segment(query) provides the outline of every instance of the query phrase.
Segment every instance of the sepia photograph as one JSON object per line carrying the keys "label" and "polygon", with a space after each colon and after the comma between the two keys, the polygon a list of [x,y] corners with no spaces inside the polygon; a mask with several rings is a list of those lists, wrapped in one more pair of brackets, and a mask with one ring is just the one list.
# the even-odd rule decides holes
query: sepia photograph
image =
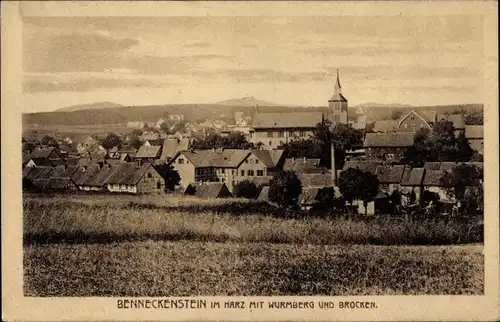
{"label": "sepia photograph", "polygon": [[[215,304],[204,297],[268,297],[265,309],[331,309],[377,310],[377,296],[485,296],[485,172],[489,158],[486,147],[486,59],[485,16],[476,12],[393,14],[288,14],[286,10],[279,14],[193,15],[21,15],[20,137],[16,137],[21,172],[12,175],[21,185],[22,259],[22,297],[35,298],[117,297],[112,306],[121,309],[215,309]],[[221,301],[220,309],[248,309],[247,303]],[[343,297],[335,302],[314,301],[316,297]],[[498,110],[498,101],[488,107]]]}

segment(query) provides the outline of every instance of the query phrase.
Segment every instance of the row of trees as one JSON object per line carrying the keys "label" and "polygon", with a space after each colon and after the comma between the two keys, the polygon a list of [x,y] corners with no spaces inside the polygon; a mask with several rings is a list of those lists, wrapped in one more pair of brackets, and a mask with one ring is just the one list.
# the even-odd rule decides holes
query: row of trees
{"label": "row of trees", "polygon": [[352,126],[345,124],[338,124],[331,129],[328,123],[324,122],[318,124],[313,132],[312,137],[304,140],[291,141],[280,146],[279,148],[283,149],[287,152],[287,157],[305,158],[319,158],[322,166],[329,168],[331,167],[331,143],[334,143],[334,155],[336,168],[342,168],[345,161],[345,151],[353,149],[358,147],[362,147],[362,141],[363,135],[362,131],[354,129]]}
{"label": "row of trees", "polygon": [[446,121],[440,121],[435,124],[432,130],[422,129],[416,133],[413,146],[404,153],[404,161],[413,167],[422,167],[425,162],[445,162],[449,161],[458,162],[466,162],[470,161],[474,154],[474,150],[470,146],[463,132],[456,136],[454,132],[453,123]]}

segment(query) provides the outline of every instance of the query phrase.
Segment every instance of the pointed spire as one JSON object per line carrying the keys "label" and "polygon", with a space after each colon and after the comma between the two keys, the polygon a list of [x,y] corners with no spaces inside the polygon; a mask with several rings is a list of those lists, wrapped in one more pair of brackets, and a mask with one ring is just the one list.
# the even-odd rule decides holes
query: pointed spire
{"label": "pointed spire", "polygon": [[336,94],[340,94],[341,92],[341,88],[339,76],[339,71],[337,68],[337,77],[335,87],[334,86],[335,92]]}

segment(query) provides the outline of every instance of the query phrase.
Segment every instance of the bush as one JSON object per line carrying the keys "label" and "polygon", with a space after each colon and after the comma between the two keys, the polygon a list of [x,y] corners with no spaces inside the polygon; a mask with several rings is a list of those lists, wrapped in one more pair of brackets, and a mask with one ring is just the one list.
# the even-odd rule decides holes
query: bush
{"label": "bush", "polygon": [[276,203],[283,208],[290,208],[296,205],[299,197],[302,191],[302,186],[300,181],[295,172],[291,171],[282,171],[272,178],[270,182],[269,195],[269,200]]}
{"label": "bush", "polygon": [[235,197],[242,198],[252,199],[256,199],[258,196],[260,191],[259,190],[257,186],[252,182],[247,180],[243,180],[245,181],[238,182],[234,187],[233,193]]}

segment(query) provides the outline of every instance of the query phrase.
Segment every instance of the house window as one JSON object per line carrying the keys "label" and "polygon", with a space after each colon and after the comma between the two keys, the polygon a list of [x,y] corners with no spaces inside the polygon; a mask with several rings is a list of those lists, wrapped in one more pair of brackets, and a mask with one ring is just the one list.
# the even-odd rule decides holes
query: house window
{"label": "house window", "polygon": [[306,135],[305,131],[300,131],[299,134],[300,137],[305,137]]}
{"label": "house window", "polygon": [[272,144],[272,141],[269,141],[269,146],[273,145]]}
{"label": "house window", "polygon": [[184,159],[183,158],[179,158],[178,161],[179,164],[183,164],[184,163]]}
{"label": "house window", "polygon": [[259,162],[259,160],[257,159],[255,159],[255,163],[258,164]]}
{"label": "house window", "polygon": [[224,174],[225,174],[225,169],[223,169],[225,168],[221,169],[221,173]]}
{"label": "house window", "polygon": [[273,132],[269,131],[271,132],[267,132],[267,137],[273,137]]}
{"label": "house window", "polygon": [[256,173],[257,171],[257,176],[263,176],[263,170],[257,170]]}
{"label": "house window", "polygon": [[161,189],[161,183],[162,182],[158,181],[156,187],[156,189]]}
{"label": "house window", "polygon": [[150,173],[148,173],[147,176],[148,178],[152,178],[152,174]]}
{"label": "house window", "polygon": [[410,118],[411,120],[415,120],[415,116],[411,116]]}
{"label": "house window", "polygon": [[241,176],[245,176],[245,170],[241,170]]}
{"label": "house window", "polygon": [[222,178],[221,181],[223,184],[225,182],[225,178]]}
{"label": "house window", "polygon": [[280,131],[279,133],[278,131],[278,137],[284,137],[284,132]]}
{"label": "house window", "polygon": [[[414,130],[415,128],[415,124],[412,124],[411,126]],[[421,123],[421,125],[422,125],[422,124]]]}
{"label": "house window", "polygon": [[254,171],[252,170],[248,170],[248,176],[254,176]]}
{"label": "house window", "polygon": [[231,173],[234,177],[235,171],[235,170],[231,170]]}

